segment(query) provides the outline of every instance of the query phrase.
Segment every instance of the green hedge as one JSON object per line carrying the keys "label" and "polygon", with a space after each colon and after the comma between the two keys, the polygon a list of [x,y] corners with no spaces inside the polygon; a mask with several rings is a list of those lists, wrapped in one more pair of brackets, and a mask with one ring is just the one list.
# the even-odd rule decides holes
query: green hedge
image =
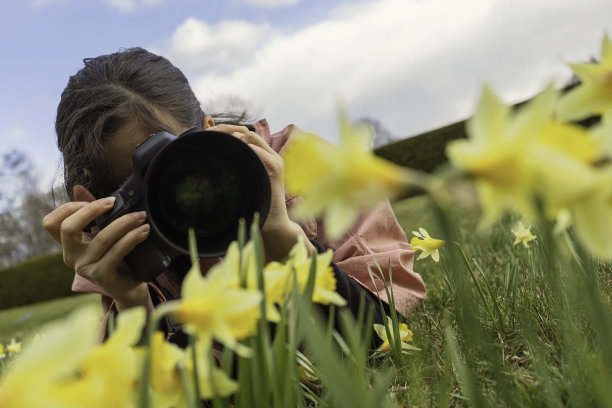
{"label": "green hedge", "polygon": [[405,139],[394,142],[376,149],[375,154],[390,161],[399,165],[416,169],[428,172],[432,172],[437,166],[448,160],[445,153],[446,144],[453,139],[466,138],[465,121],[460,121],[447,126]]}
{"label": "green hedge", "polygon": [[57,253],[31,259],[17,265],[0,270],[0,309],[5,309],[37,302],[73,295],[71,288],[74,272],[65,265],[61,253]]}

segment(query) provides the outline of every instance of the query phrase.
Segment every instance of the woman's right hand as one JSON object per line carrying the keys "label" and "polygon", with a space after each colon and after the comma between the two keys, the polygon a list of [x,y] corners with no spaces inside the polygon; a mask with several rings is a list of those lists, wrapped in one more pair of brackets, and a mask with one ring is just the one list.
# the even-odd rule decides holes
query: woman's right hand
{"label": "woman's right hand", "polygon": [[120,264],[125,256],[137,245],[145,240],[149,234],[149,225],[145,224],[146,216],[145,212],[136,212],[125,215],[117,219],[96,234],[85,234],[82,230],[97,217],[111,209],[114,203],[114,197],[108,197],[97,200],[84,187],[80,186],[75,191],[75,201],[64,204],[45,216],[42,222],[45,229],[62,246],[64,262],[79,275],[97,285],[115,300],[118,310],[139,305],[146,305],[150,302],[147,284],[136,279],[126,270],[120,270]]}

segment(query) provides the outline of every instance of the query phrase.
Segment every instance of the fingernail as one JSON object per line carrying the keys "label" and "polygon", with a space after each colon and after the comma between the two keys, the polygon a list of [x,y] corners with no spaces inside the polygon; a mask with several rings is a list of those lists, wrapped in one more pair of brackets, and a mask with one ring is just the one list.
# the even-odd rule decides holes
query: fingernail
{"label": "fingernail", "polygon": [[109,207],[113,205],[114,203],[116,198],[113,196],[109,197],[107,197],[100,200],[101,204],[106,207],[106,206]]}
{"label": "fingernail", "polygon": [[134,216],[137,221],[142,221],[146,219],[146,211],[139,211],[141,212],[137,212],[133,213]]}
{"label": "fingernail", "polygon": [[144,235],[148,233],[150,229],[150,225],[148,224],[144,224],[139,227],[138,228],[138,232]]}

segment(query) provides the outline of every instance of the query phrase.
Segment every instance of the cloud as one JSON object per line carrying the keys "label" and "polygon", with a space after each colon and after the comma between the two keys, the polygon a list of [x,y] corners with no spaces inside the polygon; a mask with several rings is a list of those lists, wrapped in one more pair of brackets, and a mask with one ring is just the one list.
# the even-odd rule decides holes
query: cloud
{"label": "cloud", "polygon": [[[508,103],[532,96],[552,80],[561,83],[570,76],[565,61],[581,61],[597,54],[604,28],[612,29],[605,16],[612,15],[612,3],[600,0],[577,3],[542,0],[538,2],[519,0],[512,2],[477,0],[458,2],[451,0],[408,1],[404,0],[366,1],[334,9],[326,20],[283,34],[266,26],[234,21],[211,26],[194,19],[178,28],[165,54],[186,71],[203,106],[208,109],[223,95],[237,95],[268,117],[274,130],[292,122],[305,129],[316,131],[330,140],[334,140],[337,126],[336,120],[338,104],[342,103],[353,118],[366,116],[378,119],[392,133],[404,137],[438,127],[469,116],[473,110],[483,82],[488,81]],[[225,24],[244,28],[239,36]]]}
{"label": "cloud", "polygon": [[[166,1],[164,0],[107,0],[107,2],[111,7],[116,9],[122,13],[129,13],[142,8],[154,7],[160,5]],[[41,0],[44,1],[51,1],[49,0]]]}
{"label": "cloud", "polygon": [[295,5],[301,0],[242,0],[247,4],[257,7],[266,8],[277,8]]}
{"label": "cloud", "polygon": [[257,25],[242,21],[224,21],[215,25],[210,25],[194,18],[189,18],[177,28],[168,44],[165,48],[169,49],[168,56],[173,62],[186,70],[224,75],[225,72],[232,71],[241,66],[250,64],[258,45],[264,43],[270,32],[268,24]]}

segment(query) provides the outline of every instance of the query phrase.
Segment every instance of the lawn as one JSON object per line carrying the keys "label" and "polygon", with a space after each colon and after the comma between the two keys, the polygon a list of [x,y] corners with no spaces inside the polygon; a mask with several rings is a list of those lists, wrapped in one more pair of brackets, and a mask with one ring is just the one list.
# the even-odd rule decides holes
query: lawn
{"label": "lawn", "polygon": [[[592,260],[578,247],[570,246],[565,239],[552,238],[547,226],[532,229],[538,238],[527,246],[513,245],[514,237],[510,230],[517,220],[509,216],[486,234],[477,232],[478,213],[472,208],[456,206],[452,201],[441,208],[434,205],[428,197],[416,196],[393,204],[397,216],[410,239],[411,231],[423,226],[432,236],[447,239],[438,264],[430,258],[415,261],[415,270],[422,274],[428,288],[428,299],[406,322],[414,334],[413,344],[421,351],[411,351],[400,362],[389,356],[369,361],[374,373],[392,366],[393,375],[388,390],[399,406],[579,406],[612,406],[612,392],[609,387],[612,377],[612,308],[609,300],[612,289],[612,272],[608,264]],[[80,305],[98,302],[96,294],[56,300],[0,312],[0,342],[8,342],[11,337],[21,338],[28,333],[35,333],[42,323],[62,316]]]}
{"label": "lawn", "polygon": [[81,306],[88,304],[100,304],[99,295],[91,294],[62,298],[4,310],[0,310],[0,343],[8,343],[12,338],[21,339],[29,335],[35,335],[40,326],[50,321],[64,317],[68,313]]}

